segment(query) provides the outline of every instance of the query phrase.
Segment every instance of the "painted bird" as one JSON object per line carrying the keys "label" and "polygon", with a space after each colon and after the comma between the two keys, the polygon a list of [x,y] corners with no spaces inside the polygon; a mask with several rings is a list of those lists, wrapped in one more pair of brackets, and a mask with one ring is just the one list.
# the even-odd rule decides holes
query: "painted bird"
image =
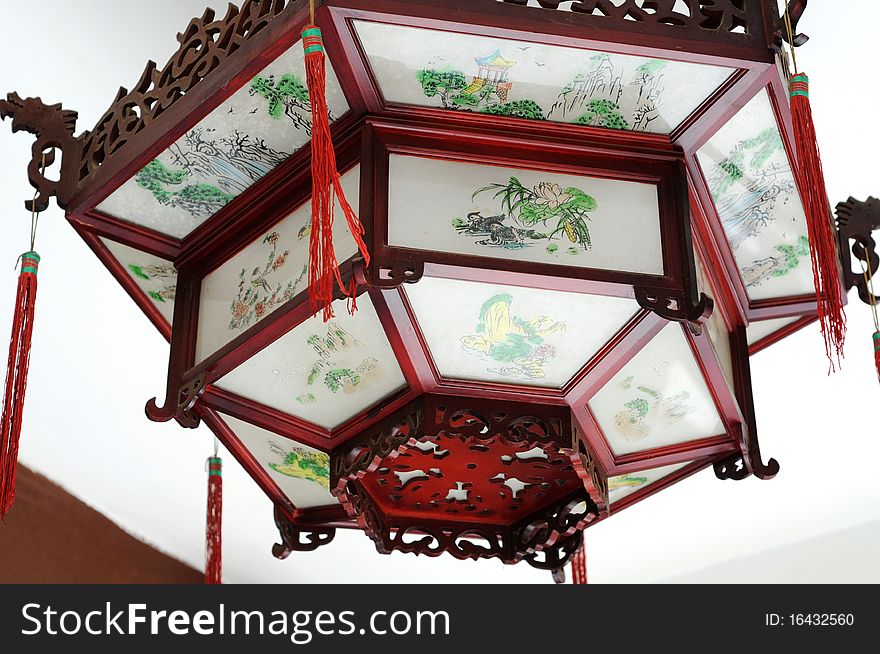
{"label": "painted bird", "polygon": [[263,290],[270,295],[272,293],[272,289],[264,278],[260,268],[259,267],[254,269],[252,273],[251,280],[251,284],[254,288]]}
{"label": "painted bird", "polygon": [[298,240],[302,240],[307,237],[311,234],[311,222],[308,222],[300,229],[297,235]]}

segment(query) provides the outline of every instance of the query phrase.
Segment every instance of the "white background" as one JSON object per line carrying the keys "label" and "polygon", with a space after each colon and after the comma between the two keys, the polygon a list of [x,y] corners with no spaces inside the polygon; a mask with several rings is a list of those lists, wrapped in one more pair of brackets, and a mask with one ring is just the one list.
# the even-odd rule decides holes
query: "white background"
{"label": "white background", "polygon": [[[721,482],[707,471],[587,531],[589,573],[592,582],[662,581],[688,575],[686,580],[785,581],[880,580],[880,558],[876,553],[880,492],[873,468],[880,455],[876,409],[880,395],[871,353],[871,321],[868,308],[856,300],[848,308],[850,334],[844,372],[828,377],[818,328],[809,328],[752,359],[762,451],[781,460],[782,470],[774,481]],[[143,415],[144,401],[163,392],[168,346],[53,207],[43,215],[37,248],[43,257],[21,461],[54,480],[148,542],[199,568],[203,562],[206,480],[204,461],[211,451],[211,434],[204,428],[192,433],[171,424],[152,424]],[[134,85],[149,57],[164,63],[189,19],[202,13],[205,0],[166,0],[147,3],[116,0],[19,2],[0,0],[5,28],[0,44],[0,89],[59,103],[80,112],[79,130],[91,128],[113,100],[119,85]],[[880,143],[875,111],[880,98],[872,77],[877,64],[875,27],[880,21],[880,3],[855,1],[812,3],[801,29],[813,37],[798,56],[812,80],[812,98],[832,202],[880,193],[875,154]],[[227,455],[224,485],[224,569],[226,582],[550,582],[549,574],[490,561],[476,563],[402,555],[380,556],[362,532],[340,532],[332,545],[279,562],[269,552],[276,537],[269,500]],[[10,323],[16,280],[15,259],[27,247],[28,217],[21,204],[32,192],[25,177],[32,141],[30,135],[11,134],[7,123],[0,130],[0,271],[0,339]],[[822,540],[804,546],[797,543],[821,536]]]}

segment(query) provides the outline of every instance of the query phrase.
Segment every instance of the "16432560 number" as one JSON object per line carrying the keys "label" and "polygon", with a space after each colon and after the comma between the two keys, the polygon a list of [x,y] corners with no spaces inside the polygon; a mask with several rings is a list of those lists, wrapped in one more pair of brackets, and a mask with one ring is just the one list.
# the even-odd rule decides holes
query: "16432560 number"
{"label": "16432560 number", "polygon": [[789,616],[790,626],[827,626],[831,627],[838,626],[852,626],[854,623],[854,614],[817,613],[795,614],[794,613]]}

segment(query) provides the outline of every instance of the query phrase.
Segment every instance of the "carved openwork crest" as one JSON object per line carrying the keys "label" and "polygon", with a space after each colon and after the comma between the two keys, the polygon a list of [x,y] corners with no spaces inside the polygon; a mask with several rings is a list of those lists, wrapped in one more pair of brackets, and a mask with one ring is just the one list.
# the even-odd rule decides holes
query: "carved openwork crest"
{"label": "carved openwork crest", "polygon": [[568,452],[559,446],[571,443],[571,426],[568,408],[529,406],[526,414],[518,404],[426,395],[375,430],[367,441],[356,444],[334,469],[333,490],[347,510],[375,542],[380,552],[400,551],[436,556],[446,552],[460,559],[497,557],[511,564],[531,555],[530,561],[564,564],[566,547],[560,545],[600,516],[600,508],[593,496],[599,497],[591,474],[579,475]]}

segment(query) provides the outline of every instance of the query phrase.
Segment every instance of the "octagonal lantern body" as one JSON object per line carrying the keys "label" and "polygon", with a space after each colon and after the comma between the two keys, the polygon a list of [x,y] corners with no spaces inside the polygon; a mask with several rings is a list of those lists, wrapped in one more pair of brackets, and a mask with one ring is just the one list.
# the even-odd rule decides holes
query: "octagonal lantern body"
{"label": "octagonal lantern body", "polygon": [[[804,215],[791,167],[790,116],[772,2],[649,10],[635,2],[597,10],[591,3],[327,1],[316,3],[328,53],[327,100],[342,186],[364,224],[371,263],[365,266],[343,221],[335,221],[334,239],[343,279],[359,283],[356,314],[338,299],[331,322],[311,315],[306,293],[310,221],[310,108],[300,38],[307,12],[293,3],[249,1],[220,20],[194,19],[180,48],[198,52],[190,66],[147,69],[141,85],[121,96],[91,134],[50,143],[66,156],[59,195],[71,223],[172,345],[165,398],[147,405],[152,419],[208,424],[276,504],[284,540],[278,552],[317,547],[338,526],[366,528],[381,550],[400,549],[410,528],[417,543],[433,533],[440,551],[556,566],[578,545],[571,539],[587,526],[711,464],[721,477],[773,476],[776,464],[760,461],[747,356],[816,319]],[[511,438],[510,420],[526,430],[526,438]],[[459,539],[444,532],[443,520],[457,524]]]}

